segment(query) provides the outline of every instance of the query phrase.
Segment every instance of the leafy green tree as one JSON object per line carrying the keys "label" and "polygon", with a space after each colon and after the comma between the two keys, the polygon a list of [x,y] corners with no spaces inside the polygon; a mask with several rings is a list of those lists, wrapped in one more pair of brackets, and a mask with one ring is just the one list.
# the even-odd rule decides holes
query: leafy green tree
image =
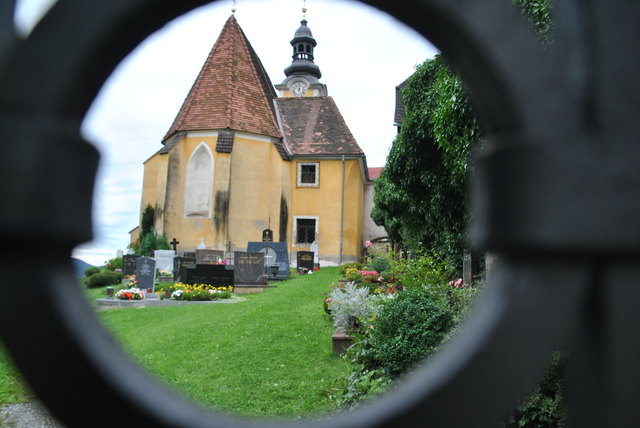
{"label": "leafy green tree", "polygon": [[[422,63],[410,78],[401,94],[405,105],[406,115],[388,156],[385,169],[375,183],[374,206],[371,214],[376,224],[384,226],[391,238],[412,250],[426,249],[439,254],[460,268],[463,251],[466,245],[466,226],[469,214],[467,191],[467,182],[472,171],[468,161],[470,150],[480,142],[483,130],[473,111],[470,91],[461,79],[451,69],[440,54]],[[514,4],[532,24],[544,44],[552,41],[549,0],[513,0]]]}

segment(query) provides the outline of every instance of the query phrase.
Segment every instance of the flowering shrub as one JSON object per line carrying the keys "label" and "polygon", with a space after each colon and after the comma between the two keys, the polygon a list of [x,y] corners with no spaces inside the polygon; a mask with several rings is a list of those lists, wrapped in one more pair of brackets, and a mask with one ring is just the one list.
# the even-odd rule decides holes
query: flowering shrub
{"label": "flowering shrub", "polygon": [[115,295],[116,298],[122,300],[140,300],[144,299],[144,293],[138,288],[133,288],[123,289],[117,292]]}
{"label": "flowering shrub", "polygon": [[454,286],[456,288],[463,288],[467,286],[467,284],[464,284],[462,278],[457,279],[459,280],[454,281],[450,281],[449,284],[450,286]]}
{"label": "flowering shrub", "polygon": [[324,311],[328,314],[332,313],[331,312],[331,307],[333,300],[331,297],[329,297],[325,299],[323,307],[324,307]]}
{"label": "flowering shrub", "polygon": [[349,317],[355,317],[358,321],[359,327],[364,330],[369,329],[372,321],[376,317],[384,302],[391,297],[380,295],[370,294],[369,288],[365,287],[359,287],[353,282],[333,290],[329,299],[331,299],[329,306],[333,320],[335,326],[349,333],[353,333],[355,329],[353,319]]}
{"label": "flowering shrub", "polygon": [[126,276],[123,278],[128,282],[124,285],[128,288],[138,288],[138,285],[137,276],[134,274]]}
{"label": "flowering shrub", "polygon": [[216,287],[206,284],[197,284],[193,285],[178,283],[174,285],[175,291],[172,292],[171,297],[176,300],[201,301],[206,300],[214,300],[227,299],[232,297],[233,290],[233,286],[220,287]]}

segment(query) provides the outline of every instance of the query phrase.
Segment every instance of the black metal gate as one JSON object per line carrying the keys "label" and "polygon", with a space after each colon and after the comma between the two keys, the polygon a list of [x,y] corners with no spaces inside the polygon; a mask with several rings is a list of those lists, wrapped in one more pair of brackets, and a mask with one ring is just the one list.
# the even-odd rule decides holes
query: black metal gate
{"label": "black metal gate", "polygon": [[[498,253],[501,263],[487,287],[486,296],[456,340],[393,393],[353,413],[309,425],[341,427],[444,426],[491,426],[540,375],[550,349],[561,347],[570,351],[570,422],[572,426],[640,426],[634,406],[640,398],[640,372],[635,366],[640,360],[640,312],[635,307],[640,299],[640,24],[640,2],[633,0],[562,0],[553,5],[557,25],[554,44],[544,50],[507,0],[368,0],[372,4],[405,22],[439,46],[471,86],[491,131],[489,147],[478,157],[474,239],[478,247]],[[156,383],[130,361],[100,325],[75,282],[69,259],[70,249],[91,237],[91,199],[98,154],[80,135],[80,122],[99,88],[118,62],[154,29],[206,1],[190,0],[60,0],[26,40],[18,40],[11,31],[14,0],[0,0],[0,227],[4,243],[0,266],[4,274],[0,308],[0,336],[34,390],[58,418],[70,426],[87,426],[86,414],[93,415],[90,426],[120,426],[124,414],[130,426],[239,427],[255,424],[203,411]],[[35,245],[48,251],[36,270],[23,256]]]}

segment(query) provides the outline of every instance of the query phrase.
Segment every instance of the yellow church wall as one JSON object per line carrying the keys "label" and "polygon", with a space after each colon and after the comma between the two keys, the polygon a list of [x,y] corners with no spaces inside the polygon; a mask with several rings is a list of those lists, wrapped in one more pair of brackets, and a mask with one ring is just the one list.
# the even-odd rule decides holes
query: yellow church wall
{"label": "yellow church wall", "polygon": [[[154,205],[161,208],[161,216],[157,215],[169,241],[174,237],[180,242],[179,249],[185,251],[193,251],[203,240],[207,248],[230,250],[246,250],[247,242],[261,240],[262,230],[270,227],[274,233],[274,239],[279,240],[281,201],[284,195],[286,212],[290,206],[289,178],[288,169],[270,139],[250,134],[236,133],[232,154],[215,152],[217,137],[215,133],[190,133],[173,147],[168,155],[162,155],[163,159],[152,159],[145,164],[145,183],[143,187],[143,202],[152,200]],[[190,157],[202,142],[208,147],[213,157],[213,182],[211,194],[211,215],[207,217],[185,217],[185,192],[187,180],[187,169]]]}
{"label": "yellow church wall", "polygon": [[[143,190],[141,200],[141,208],[140,212],[142,215],[143,209],[148,205],[152,206],[157,213],[161,215],[156,215],[156,220],[160,219],[164,206],[164,200],[166,184],[166,177],[167,163],[168,159],[166,155],[156,154],[144,163],[143,184]],[[162,224],[158,222],[153,226],[157,229],[162,229]],[[138,237],[131,236],[132,240]]]}
{"label": "yellow church wall", "polygon": [[[294,234],[296,217],[318,217],[318,227],[316,239],[318,243],[318,251],[320,260],[330,263],[339,263],[340,257],[341,203],[342,181],[342,161],[337,159],[300,158],[292,162],[291,168],[292,198],[290,251],[294,257],[296,251],[303,251],[311,249],[309,245],[296,243],[297,238]],[[345,159],[345,198],[342,249],[342,262],[357,260],[361,254],[361,241],[363,226],[363,182],[360,163],[360,159]],[[319,187],[298,187],[297,182],[297,162],[319,162]]]}
{"label": "yellow church wall", "polygon": [[271,141],[260,138],[253,138],[243,135],[236,135],[231,160],[231,175],[229,218],[229,239],[232,249],[246,251],[247,243],[261,240],[263,230],[269,228],[273,231],[274,240],[278,241],[280,229],[280,217],[282,189],[282,167],[283,161]]}
{"label": "yellow church wall", "polygon": [[221,162],[218,158],[220,154],[215,152],[217,137],[214,132],[207,135],[189,134],[174,146],[168,156],[166,191],[163,221],[167,237],[170,241],[174,237],[180,242],[179,249],[192,252],[203,240],[208,248],[214,247],[214,236],[211,217],[185,217],[185,189],[188,163],[191,155],[202,142],[206,145],[213,156],[214,176],[212,187],[212,205],[215,195],[216,178],[218,174],[217,170]]}

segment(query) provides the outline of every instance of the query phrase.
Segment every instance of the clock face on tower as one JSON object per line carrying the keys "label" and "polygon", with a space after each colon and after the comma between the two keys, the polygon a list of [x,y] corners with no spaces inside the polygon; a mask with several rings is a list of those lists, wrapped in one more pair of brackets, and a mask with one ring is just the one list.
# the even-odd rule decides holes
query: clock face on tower
{"label": "clock face on tower", "polygon": [[296,81],[290,86],[293,96],[298,97],[303,97],[305,94],[307,90],[308,86],[305,82],[300,81]]}

